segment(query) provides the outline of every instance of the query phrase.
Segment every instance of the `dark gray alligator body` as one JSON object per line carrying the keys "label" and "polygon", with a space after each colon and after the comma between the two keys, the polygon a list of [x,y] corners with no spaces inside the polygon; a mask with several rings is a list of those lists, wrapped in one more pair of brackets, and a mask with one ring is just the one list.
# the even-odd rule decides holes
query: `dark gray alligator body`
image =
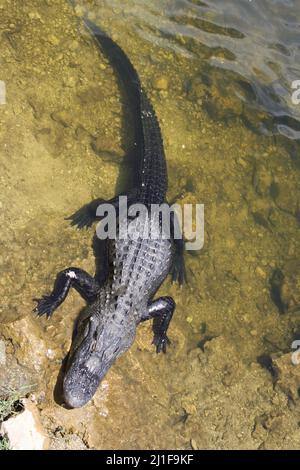
{"label": "dark gray alligator body", "polygon": [[[71,407],[80,407],[87,403],[95,393],[99,384],[115,360],[133,344],[138,323],[153,318],[154,343],[158,352],[165,352],[168,342],[167,331],[176,304],[171,297],[163,297],[153,300],[154,295],[165,278],[171,272],[173,279],[182,283],[185,275],[183,257],[183,240],[164,235],[164,228],[160,221],[150,223],[150,205],[166,203],[167,179],[167,171],[162,138],[158,122],[150,102],[141,86],[138,75],[125,54],[111,39],[89,20],[84,21],[118,72],[127,89],[135,119],[135,151],[137,158],[137,168],[134,188],[127,193],[129,204],[142,203],[147,209],[126,220],[135,236],[125,239],[118,238],[107,240],[102,248],[102,270],[93,277],[79,268],[68,268],[58,274],[51,294],[39,298],[35,311],[40,315],[51,316],[54,311],[65,299],[72,286],[87,300],[87,306],[77,321],[67,362],[63,385],[64,401]],[[88,204],[71,216],[72,224],[80,228],[91,225],[97,219],[95,210],[105,202],[99,199]],[[109,201],[116,209],[119,216],[118,223],[119,228],[121,217],[118,196]],[[176,221],[173,215],[171,222],[173,229]]]}

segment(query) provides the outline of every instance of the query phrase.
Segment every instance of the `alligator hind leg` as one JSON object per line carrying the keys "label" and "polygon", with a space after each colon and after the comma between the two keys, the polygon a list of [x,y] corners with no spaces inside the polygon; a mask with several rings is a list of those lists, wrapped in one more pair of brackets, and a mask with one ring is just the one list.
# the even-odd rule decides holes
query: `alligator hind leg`
{"label": "alligator hind leg", "polygon": [[185,265],[184,257],[184,253],[185,243],[183,239],[181,228],[180,228],[177,216],[171,211],[171,236],[174,244],[175,250],[173,257],[173,260],[170,272],[173,282],[178,282],[180,286],[187,281]]}
{"label": "alligator hind leg", "polygon": [[149,305],[147,314],[142,318],[142,321],[148,320],[153,318],[153,328],[154,336],[153,343],[156,347],[156,352],[166,352],[167,345],[171,343],[167,336],[167,331],[175,309],[175,301],[170,297],[161,297],[154,301]]}
{"label": "alligator hind leg", "polygon": [[58,274],[55,281],[52,293],[48,295],[44,295],[41,299],[34,299],[37,303],[37,304],[33,311],[39,316],[46,315],[49,319],[55,310],[61,305],[67,296],[71,287],[74,287],[87,302],[91,302],[96,296],[99,289],[99,284],[95,279],[86,272],[78,268],[70,267],[59,273]]}

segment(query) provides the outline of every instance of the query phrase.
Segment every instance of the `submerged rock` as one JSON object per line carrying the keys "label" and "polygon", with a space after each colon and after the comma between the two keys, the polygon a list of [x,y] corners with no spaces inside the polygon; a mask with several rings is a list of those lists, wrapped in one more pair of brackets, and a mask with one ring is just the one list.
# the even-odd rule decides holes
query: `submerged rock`
{"label": "submerged rock", "polygon": [[261,164],[257,164],[253,175],[253,185],[256,192],[261,196],[267,196],[270,194],[271,186],[272,188],[273,178],[271,172],[266,166]]}
{"label": "submerged rock", "polygon": [[65,110],[60,110],[62,111],[54,112],[50,115],[52,119],[63,126],[64,127],[69,127],[71,126],[73,121],[72,118],[71,114],[69,113]]}
{"label": "submerged rock", "polygon": [[275,269],[270,280],[271,290],[271,298],[281,313],[290,312],[296,312],[300,310],[300,264],[298,260],[292,259],[284,267],[284,273],[279,269]]}
{"label": "submerged rock", "polygon": [[159,77],[155,79],[154,78],[153,85],[154,89],[158,90],[162,90],[164,91],[168,90],[169,84],[168,80],[167,78],[162,76],[163,77]]}
{"label": "submerged rock", "polygon": [[283,179],[276,182],[276,194],[275,201],[278,208],[288,213],[295,215],[297,211],[299,204],[299,198],[297,192],[297,186],[294,181],[287,179],[281,178]]}
{"label": "submerged rock", "polygon": [[4,437],[8,440],[9,449],[14,450],[47,450],[49,446],[49,439],[44,430],[41,424],[39,414],[37,409],[28,399],[23,399],[22,402],[24,409],[20,414],[14,416],[3,422],[0,428],[0,435]]}
{"label": "submerged rock", "polygon": [[273,363],[276,369],[277,373],[277,377],[276,385],[286,394],[288,398],[294,401],[299,400],[300,375],[299,358],[299,354],[297,349],[294,353],[288,353],[281,356],[277,358],[273,359]]}

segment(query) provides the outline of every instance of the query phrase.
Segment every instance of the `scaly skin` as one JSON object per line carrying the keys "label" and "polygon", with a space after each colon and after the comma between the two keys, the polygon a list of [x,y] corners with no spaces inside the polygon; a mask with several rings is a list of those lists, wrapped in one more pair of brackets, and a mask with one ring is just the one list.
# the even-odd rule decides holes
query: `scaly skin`
{"label": "scaly skin", "polygon": [[[139,77],[126,55],[111,39],[89,20],[85,19],[86,24],[102,48],[109,56],[110,60],[126,86],[136,120],[135,127],[135,147],[137,159],[136,183],[134,188],[128,192],[128,204],[143,203],[147,209],[136,217],[127,221],[135,238],[107,240],[102,247],[103,269],[93,277],[79,268],[68,268],[58,274],[51,294],[38,299],[35,310],[39,316],[44,315],[50,317],[58,306],[62,304],[70,288],[74,287],[87,301],[87,307],[78,320],[74,333],[71,349],[69,353],[63,385],[64,400],[68,406],[74,408],[83,406],[92,398],[103,378],[116,359],[132,345],[135,337],[137,325],[144,320],[153,319],[154,341],[157,352],[165,352],[168,341],[167,332],[175,307],[175,301],[170,297],[163,297],[153,300],[154,295],[170,271],[174,279],[182,283],[185,276],[183,257],[183,241],[164,236],[164,228],[160,221],[151,224],[151,239],[144,226],[150,221],[149,212],[151,204],[160,204],[166,202],[167,180],[166,162],[160,128],[152,106],[140,83]],[[80,228],[89,227],[96,219],[96,208],[105,201],[98,199],[86,205],[70,217],[72,224]],[[118,197],[109,201],[118,210]],[[173,227],[176,222],[173,218]]]}

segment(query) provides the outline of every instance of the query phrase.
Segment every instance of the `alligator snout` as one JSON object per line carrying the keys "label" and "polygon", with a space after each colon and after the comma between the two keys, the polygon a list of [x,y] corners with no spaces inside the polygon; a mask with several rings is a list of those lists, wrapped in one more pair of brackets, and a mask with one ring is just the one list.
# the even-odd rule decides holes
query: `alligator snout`
{"label": "alligator snout", "polygon": [[79,369],[80,368],[76,366],[70,368],[65,376],[63,383],[63,395],[65,403],[68,407],[73,408],[78,408],[84,406],[94,395],[101,381],[104,377],[106,373],[106,370],[99,370],[95,373],[91,373],[89,368],[85,366]]}

